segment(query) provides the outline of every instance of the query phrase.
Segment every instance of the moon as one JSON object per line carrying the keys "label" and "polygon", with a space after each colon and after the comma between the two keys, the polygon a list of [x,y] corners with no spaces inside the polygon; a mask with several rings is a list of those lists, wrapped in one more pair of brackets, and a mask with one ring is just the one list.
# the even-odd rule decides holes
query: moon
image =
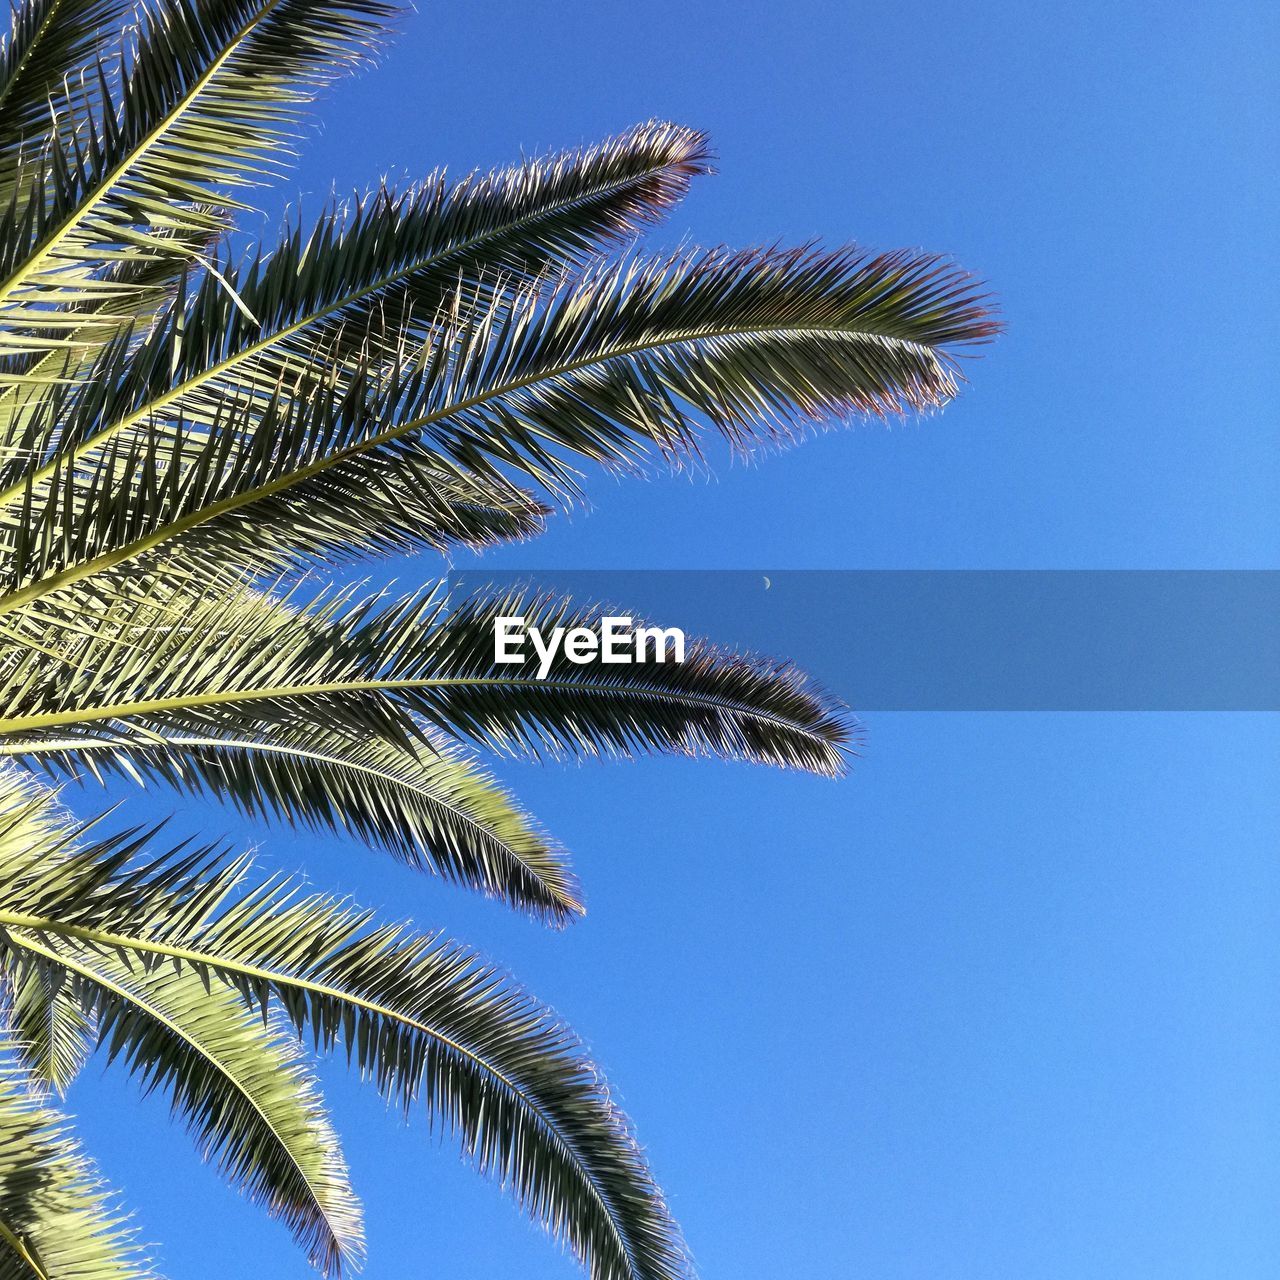
{"label": "moon", "polygon": [[771,581],[768,576],[764,576],[763,580],[766,591],[771,588]]}

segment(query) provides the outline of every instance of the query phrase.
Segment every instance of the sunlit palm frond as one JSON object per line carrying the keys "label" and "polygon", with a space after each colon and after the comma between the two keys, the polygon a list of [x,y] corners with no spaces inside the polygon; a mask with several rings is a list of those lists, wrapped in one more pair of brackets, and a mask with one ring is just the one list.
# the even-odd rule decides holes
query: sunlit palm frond
{"label": "sunlit palm frond", "polygon": [[[229,405],[208,432],[189,434],[180,423],[114,439],[95,462],[69,454],[43,486],[13,485],[13,587],[0,612],[46,591],[176,543],[237,538],[246,555],[292,554],[289,529],[274,530],[259,505],[282,497],[323,511],[337,546],[348,536],[341,513],[324,511],[324,495],[336,481],[355,489],[376,469],[410,456],[499,483],[514,471],[558,494],[575,489],[574,461],[636,467],[650,449],[676,460],[696,454],[700,422],[705,418],[736,447],[784,443],[822,423],[942,405],[958,389],[954,350],[989,337],[994,325],[974,282],[942,261],[917,255],[759,251],[631,262],[552,290],[533,289],[443,333],[397,374],[278,390],[265,408]],[[109,387],[95,394],[96,408],[71,405],[63,448],[112,416]]]}
{"label": "sunlit palm frond", "polygon": [[[379,602],[342,593],[306,611],[243,584],[216,590],[201,581],[178,586],[129,580],[127,596],[78,603],[63,626],[53,617],[32,621],[41,649],[23,644],[23,633],[14,633],[0,676],[12,712],[20,705],[59,707],[57,730],[51,722],[0,725],[0,753],[67,769],[131,771],[214,793],[253,813],[271,813],[300,825],[350,831],[410,862],[559,922],[580,910],[580,897],[563,853],[491,778],[412,717],[412,710],[377,680],[389,667],[384,630],[374,630]],[[439,604],[425,598],[401,617],[406,641],[427,642]]]}
{"label": "sunlit palm frond", "polygon": [[156,967],[144,973],[118,952],[11,930],[8,946],[17,955],[66,975],[95,1014],[102,1046],[109,1058],[120,1058],[148,1094],[155,1090],[169,1096],[174,1114],[185,1122],[204,1158],[286,1225],[318,1269],[329,1276],[363,1257],[362,1217],[338,1142],[296,1039],[274,1017],[265,1021],[231,989],[207,983],[196,973]]}
{"label": "sunlit palm frond", "polygon": [[153,729],[16,742],[0,739],[0,753],[63,777],[78,772],[158,779],[184,790],[210,794],[230,801],[249,816],[280,817],[297,826],[350,834],[367,844],[385,848],[412,866],[501,898],[558,924],[582,911],[580,892],[565,855],[504,790],[448,740],[434,733],[427,744],[412,746],[276,724],[252,737],[225,732],[193,736]]}
{"label": "sunlit palm frond", "polygon": [[431,644],[431,679],[407,693],[416,711],[444,730],[500,753],[627,757],[650,753],[705,755],[804,770],[829,777],[841,773],[859,734],[842,704],[785,662],[724,649],[698,637],[685,637],[683,660],[656,660],[652,644],[646,661],[611,663],[599,657],[578,662],[562,644],[544,667],[528,643],[521,664],[495,661],[495,620],[512,617],[546,637],[581,630],[601,638],[606,617],[629,618],[626,634],[646,625],[646,620],[613,607],[586,605],[536,592],[479,593],[461,601],[436,627]]}
{"label": "sunlit palm frond", "polygon": [[[20,355],[56,339],[58,308],[92,306],[119,295],[121,286],[97,277],[103,267],[127,257],[190,256],[189,240],[219,229],[221,223],[207,208],[227,201],[225,193],[269,175],[289,148],[299,109],[334,70],[362,58],[379,39],[393,8],[379,0],[158,0],[142,10],[139,35],[118,86],[103,85],[92,110],[78,110],[74,137],[49,139],[37,181],[0,227],[0,326],[9,356]],[[76,104],[54,100],[53,109],[75,110]]]}
{"label": "sunlit palm frond", "polygon": [[[497,474],[473,475],[427,456],[404,459],[374,459],[358,470],[330,472],[311,486],[305,503],[283,494],[264,498],[254,514],[254,525],[270,532],[269,538],[246,537],[242,520],[228,520],[202,531],[199,548],[189,542],[187,563],[207,564],[212,560],[272,577],[287,563],[324,557],[331,563],[355,563],[370,556],[485,547],[531,538],[542,531],[551,509],[535,495]],[[34,577],[128,536],[130,526],[141,531],[158,510],[142,496],[147,490],[163,505],[177,483],[190,502],[240,452],[241,438],[228,432],[220,437],[227,450],[205,449],[184,475],[182,454],[167,447],[143,454],[113,446],[96,460],[92,474],[73,478],[39,498],[29,486],[7,511],[0,509],[1,585],[22,565]],[[59,418],[64,390],[43,392],[38,407],[15,433],[8,459],[0,457],[0,475],[22,475],[31,454],[30,438],[46,422]],[[132,494],[137,503],[129,510],[105,500],[111,492]],[[257,437],[257,448],[272,452],[268,426]],[[291,558],[277,554],[281,540],[293,547]],[[130,359],[126,342],[117,347],[121,360]],[[68,521],[70,510],[78,509],[84,519]],[[223,411],[234,412],[233,401]]]}
{"label": "sunlit palm frond", "polygon": [[63,973],[30,966],[23,971],[0,975],[0,1020],[11,1028],[12,1046],[35,1081],[63,1095],[92,1052],[96,1031],[93,1017]]}
{"label": "sunlit palm frond", "polygon": [[516,168],[450,182],[440,174],[404,194],[384,188],[322,217],[313,228],[291,227],[279,243],[241,267],[224,262],[222,278],[209,275],[167,318],[132,389],[134,400],[119,422],[106,414],[95,443],[164,411],[206,424],[217,416],[220,401],[249,387],[269,389],[310,369],[397,354],[410,340],[425,341],[460,282],[483,277],[513,285],[584,262],[659,217],[707,167],[705,138],[694,131],[654,121],[586,150],[528,161]]}
{"label": "sunlit palm frond", "polygon": [[155,1275],[136,1242],[136,1235],[111,1194],[71,1134],[69,1121],[49,1105],[36,1082],[21,1068],[10,1037],[0,1032],[0,1280],[154,1280]]}
{"label": "sunlit palm frond", "polygon": [[102,32],[118,30],[132,8],[131,0],[24,0],[13,9],[12,25],[0,51],[0,206],[21,200],[26,186],[38,173],[44,151],[53,137],[66,137],[77,121],[100,103],[101,82],[94,69],[102,53]]}
{"label": "sunlit palm frond", "polygon": [[0,475],[24,474],[34,465],[43,447],[50,403],[61,404],[65,388],[83,387],[92,380],[95,368],[108,350],[119,349],[123,360],[136,350],[157,316],[178,297],[184,276],[190,271],[192,258],[206,253],[230,224],[225,212],[209,208],[204,211],[216,230],[191,235],[178,228],[157,231],[156,235],[174,240],[174,253],[164,256],[127,258],[114,263],[100,274],[114,290],[62,308],[56,344],[0,364]]}
{"label": "sunlit palm frond", "polygon": [[64,1089],[96,1043],[172,1104],[210,1160],[287,1225],[323,1271],[360,1256],[360,1211],[299,1044],[341,1049],[390,1101],[448,1131],[601,1280],[679,1280],[690,1273],[678,1232],[632,1136],[581,1045],[551,1012],[458,944],[423,935],[196,848],[151,855],[155,832],[97,836],[16,765],[64,778],[114,775],[216,796],[251,815],[344,834],[560,924],[582,909],[564,854],[471,757],[477,751],[538,756],[708,754],[836,775],[857,738],[845,709],[786,664],[687,640],[683,662],[497,661],[494,624],[512,614],[540,630],[604,630],[606,611],[521,591],[454,601],[311,586],[317,577],[373,557],[491,545],[537,534],[553,507],[577,500],[584,469],[696,464],[708,437],[740,450],[781,445],[831,422],[933,409],[957,393],[961,355],[997,330],[982,286],[944,260],[918,253],[764,249],[617,254],[710,169],[706,138],[687,128],[651,121],[600,145],[457,181],[438,174],[400,193],[383,186],[243,254],[227,235],[249,189],[281,171],[315,90],[378,45],[394,6],[387,0],[145,0],[125,27],[123,0],[21,0],[0,56],[0,1280],[132,1280],[147,1273],[122,1222],[37,1092]]}
{"label": "sunlit palm frond", "polygon": [[[8,985],[20,989],[35,972],[48,985],[61,988],[93,1019],[98,1037],[111,1058],[121,1057],[146,1091],[162,1090],[192,1131],[204,1155],[287,1224],[321,1269],[334,1273],[343,1258],[358,1258],[362,1248],[361,1217],[337,1142],[293,1036],[284,1034],[276,1019],[259,1017],[228,987],[211,987],[190,969],[141,968],[118,950],[82,947],[75,938],[11,926],[22,915],[48,911],[64,923],[86,918],[117,890],[127,895],[127,881],[113,887],[109,869],[122,867],[140,846],[134,837],[114,837],[78,851],[74,846],[84,828],[59,809],[53,799],[8,769],[0,778],[0,876],[6,902],[15,909],[0,927],[0,960]],[[180,866],[203,860],[197,851]]]}
{"label": "sunlit palm frond", "polygon": [[[707,169],[703,135],[663,122],[652,122],[593,148],[525,162],[520,167],[451,183],[438,175],[405,195],[382,189],[349,209],[328,213],[309,233],[296,226],[269,252],[244,267],[206,273],[190,297],[179,300],[145,355],[128,361],[130,402],[113,401],[90,438],[96,445],[163,412],[205,424],[219,417],[222,401],[251,387],[268,390],[305,372],[400,350],[413,334],[421,342],[460,279],[499,272],[508,285],[579,262],[655,219],[682,195],[692,177]],[[22,378],[45,381],[59,373],[56,351]],[[99,368],[93,381],[111,381],[109,370]],[[123,298],[122,310],[137,298],[132,292]]]}
{"label": "sunlit palm frond", "polygon": [[[275,1100],[272,1079],[288,1084],[287,1069],[263,1077],[270,1055],[239,1050],[223,1006],[231,1000],[250,1021],[283,1016],[323,1050],[340,1044],[358,1069],[411,1116],[424,1109],[433,1124],[457,1136],[476,1165],[502,1181],[537,1219],[587,1262],[596,1280],[672,1280],[683,1273],[683,1247],[635,1143],[581,1046],[555,1017],[464,948],[399,926],[376,926],[370,916],[324,895],[303,894],[284,880],[251,883],[247,861],[224,863],[193,853],[139,862],[136,843],[116,837],[54,859],[10,848],[0,867],[0,922],[8,957],[64,969],[104,1020],[103,1042],[129,1056],[145,1080],[164,1083],[223,1160],[271,1204],[292,1185],[284,1172],[278,1172],[268,1192],[259,1176],[238,1168],[270,1165],[259,1127],[236,1106],[221,1126],[214,1123],[221,1076],[209,1059],[243,1068],[250,1083]],[[285,1217],[298,1209],[286,1199]]]}
{"label": "sunlit palm frond", "polygon": [[8,671],[0,669],[0,742],[59,737],[74,726],[166,724],[185,733],[233,732],[237,725],[307,728],[415,741],[419,719],[445,734],[500,750],[543,749],[627,755],[639,750],[707,754],[838,774],[851,731],[839,705],[785,664],[721,650],[691,637],[682,662],[611,664],[599,656],[579,665],[562,653],[543,677],[530,651],[523,666],[495,662],[494,619],[518,614],[547,634],[556,626],[600,631],[603,610],[525,594],[473,597],[451,609],[439,594],[359,598],[348,590],[301,609],[246,587],[219,593],[161,588],[103,603],[94,628],[59,628],[57,614],[29,619],[30,631],[62,651],[59,657],[19,650]]}

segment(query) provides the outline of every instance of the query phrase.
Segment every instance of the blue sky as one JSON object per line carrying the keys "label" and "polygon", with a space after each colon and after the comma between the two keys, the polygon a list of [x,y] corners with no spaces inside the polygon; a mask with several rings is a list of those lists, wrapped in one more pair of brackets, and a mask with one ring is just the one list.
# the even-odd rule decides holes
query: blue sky
{"label": "blue sky", "polygon": [[[338,841],[251,831],[217,809],[150,794],[133,811],[180,809],[179,825],[261,840],[264,859],[476,943],[569,1017],[611,1072],[708,1279],[819,1275],[882,1278],[1266,1277],[1280,1273],[1279,969],[1280,716],[879,714],[868,717],[868,755],[841,784],[717,764],[505,768],[505,776],[578,856],[591,915],[556,935]],[[849,241],[947,251],[992,282],[1010,330],[970,371],[966,396],[939,418],[832,434],[749,468],[715,455],[716,478],[592,482],[593,512],[560,520],[542,541],[485,559],[496,568],[1280,568],[1280,455],[1275,441],[1276,177],[1263,132],[1277,105],[1275,9],[1259,3],[1043,3],[572,3],[425,4],[377,71],[334,92],[293,184],[313,211],[330,191],[445,164],[459,172],[601,137],[656,115],[708,129],[723,172],[699,185],[657,242]],[[420,1126],[407,1128],[335,1066],[324,1072],[368,1213],[371,1280],[427,1275],[557,1280],[576,1268]],[[283,1231],[226,1189],[118,1071],[91,1071],[72,1097],[87,1140],[130,1200],[174,1280],[310,1274]],[[425,560],[394,567],[403,581],[436,574]]]}

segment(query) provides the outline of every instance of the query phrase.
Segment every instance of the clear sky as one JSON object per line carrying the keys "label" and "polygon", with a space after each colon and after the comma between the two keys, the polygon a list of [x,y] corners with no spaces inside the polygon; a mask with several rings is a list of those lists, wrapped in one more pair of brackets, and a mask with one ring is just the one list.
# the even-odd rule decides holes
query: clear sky
{"label": "clear sky", "polygon": [[[569,1017],[611,1073],[708,1280],[849,1276],[886,1280],[1268,1277],[1280,1274],[1280,789],[1280,716],[897,713],[868,716],[868,755],[841,784],[724,765],[671,762],[502,771],[577,856],[591,914],[558,935],[338,841],[251,831],[220,810],[151,793],[130,812],[180,810],[179,826],[261,840],[264,860],[476,943]],[[433,1],[412,17],[380,70],[333,92],[293,185],[316,210],[329,191],[446,164],[460,172],[595,139],[656,115],[707,129],[723,172],[700,183],[657,242],[846,241],[947,251],[988,279],[1001,298],[1010,333],[969,371],[973,385],[942,418],[830,435],[750,469],[717,457],[715,481],[593,482],[594,512],[559,521],[543,541],[487,558],[494,568],[1280,568],[1280,454],[1276,442],[1277,180],[1267,132],[1277,110],[1275,6],[1249,2],[833,3]],[[443,1275],[479,1280],[566,1280],[577,1272],[497,1191],[331,1066],[324,1074],[368,1215],[371,1280]],[[173,1280],[309,1275],[283,1230],[228,1191],[120,1072],[91,1069],[72,1097],[86,1139],[129,1199]],[[426,559],[395,568],[403,581],[435,576]]]}

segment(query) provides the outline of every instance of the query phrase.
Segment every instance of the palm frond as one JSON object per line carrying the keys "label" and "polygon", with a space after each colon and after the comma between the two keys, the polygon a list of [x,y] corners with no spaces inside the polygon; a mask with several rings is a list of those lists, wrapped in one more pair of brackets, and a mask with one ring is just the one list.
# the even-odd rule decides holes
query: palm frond
{"label": "palm frond", "polygon": [[84,384],[109,348],[122,350],[122,358],[136,350],[158,316],[180,295],[183,279],[191,271],[191,262],[212,250],[213,244],[231,225],[224,211],[206,207],[201,213],[214,229],[192,236],[179,228],[159,229],[156,235],[174,240],[174,252],[166,256],[133,256],[114,263],[100,275],[111,291],[62,308],[56,343],[0,364],[0,471],[34,458],[38,451],[31,433],[47,421],[48,396],[61,403],[57,390]]}
{"label": "palm frond", "polygon": [[158,731],[130,732],[18,743],[0,742],[0,753],[63,778],[82,768],[96,775],[109,772],[141,779],[154,778],[184,790],[228,799],[249,816],[280,817],[297,826],[348,833],[362,842],[386,849],[410,865],[507,901],[552,922],[563,923],[583,910],[578,887],[565,855],[499,785],[449,741],[433,734],[428,744],[408,747],[371,738],[358,741],[310,728],[275,727],[255,737],[234,737],[224,733],[195,737]]}
{"label": "palm frond", "polygon": [[[533,494],[494,472],[478,477],[425,455],[407,459],[376,458],[358,470],[334,471],[311,485],[305,503],[283,494],[264,497],[254,515],[254,525],[271,531],[270,539],[245,538],[241,521],[225,521],[205,531],[193,562],[206,564],[212,559],[274,575],[283,563],[269,545],[277,539],[288,542],[294,561],[323,556],[352,563],[374,554],[409,554],[426,548],[439,552],[462,546],[474,549],[530,538],[540,533],[551,510]],[[148,488],[163,507],[180,489],[189,503],[207,486],[222,487],[217,474],[234,463],[244,441],[237,432],[224,431],[217,447],[201,449],[195,440],[195,470],[183,470],[188,443],[184,432],[143,457],[114,445],[98,458],[91,474],[82,478],[65,472],[56,487],[39,500],[28,479],[13,481],[23,500],[0,512],[0,584],[16,584],[13,574],[22,573],[34,581],[67,561],[81,559],[149,528],[160,508],[132,501]],[[43,424],[64,420],[65,396],[81,401],[93,390],[46,388],[32,401],[33,410],[15,432],[6,458],[0,450],[0,477],[24,476]],[[272,453],[269,422],[255,438],[254,449]],[[126,337],[111,348],[112,357],[128,363],[132,358]],[[237,402],[228,400],[222,413],[234,413]],[[73,509],[84,518],[67,519]]]}
{"label": "palm frond", "polygon": [[16,954],[68,975],[80,998],[95,1011],[101,1044],[110,1058],[120,1057],[147,1093],[157,1090],[171,1097],[174,1114],[184,1120],[203,1156],[249,1196],[285,1224],[319,1270],[330,1276],[363,1257],[362,1217],[338,1142],[295,1038],[274,1018],[265,1020],[228,987],[209,984],[194,972],[155,968],[143,974],[116,952],[71,941],[54,941],[12,929],[8,945]]}
{"label": "palm frond", "polygon": [[[74,464],[74,444],[113,416],[105,383],[89,412],[75,404],[60,449],[71,451],[46,485],[15,484],[10,490],[14,580],[0,614],[35,596],[183,539],[236,536],[248,555],[290,555],[287,530],[277,536],[256,507],[285,495],[303,506],[326,494],[337,479],[356,487],[371,468],[415,456],[494,483],[518,472],[559,496],[576,489],[575,461],[634,468],[654,448],[674,462],[696,455],[699,423],[704,417],[737,448],[788,443],[799,432],[830,421],[940,406],[957,391],[954,349],[987,338],[996,327],[973,281],[942,261],[918,255],[795,250],[708,254],[622,264],[546,293],[536,288],[459,322],[396,375],[277,390],[266,407],[225,406],[222,419],[202,435],[181,422],[111,441],[95,464]],[[324,513],[338,545],[347,537],[340,517]]]}
{"label": "palm frond", "polygon": [[194,855],[137,864],[127,849],[111,846],[77,852],[68,863],[0,867],[4,890],[0,919],[11,948],[69,968],[93,989],[179,978],[238,995],[247,1008],[282,1015],[324,1051],[340,1043],[359,1071],[409,1114],[424,1109],[434,1125],[456,1135],[477,1168],[498,1178],[542,1224],[588,1264],[593,1280],[672,1280],[686,1274],[682,1246],[645,1163],[597,1072],[567,1029],[548,1011],[460,946],[397,927],[376,927],[369,916],[322,895],[301,895],[285,881],[246,884],[247,863],[203,863]]}
{"label": "palm frond", "polygon": [[99,79],[92,71],[101,49],[102,32],[118,30],[132,7],[130,0],[25,0],[14,9],[10,30],[0,50],[0,206],[21,198],[25,177],[28,181],[51,137],[63,136],[86,111],[98,105]]}
{"label": "palm frond", "polygon": [[583,469],[699,465],[708,437],[739,451],[782,446],[829,423],[936,409],[957,393],[961,355],[999,328],[979,284],[932,255],[799,248],[604,257],[653,224],[710,165],[702,134],[655,120],[599,145],[456,182],[439,173],[401,194],[384,186],[239,257],[228,234],[250,188],[280,173],[316,90],[378,46],[396,0],[143,0],[124,26],[125,0],[18,0],[0,55],[0,1280],[132,1280],[149,1275],[123,1222],[42,1096],[64,1088],[96,1045],[169,1100],[209,1159],[288,1227],[323,1271],[360,1256],[360,1211],[301,1047],[341,1051],[392,1103],[444,1130],[601,1280],[683,1280],[690,1272],[676,1226],[602,1077],[562,1021],[472,952],[279,879],[257,880],[248,861],[185,846],[154,857],[155,830],[97,835],[17,763],[59,778],[121,775],[226,799],[246,814],[349,835],[560,924],[582,908],[565,856],[471,758],[478,751],[531,756],[713,755],[836,775],[858,737],[843,708],[787,664],[686,638],[682,662],[551,659],[496,660],[497,620],[515,615],[543,633],[604,632],[624,612],[518,591],[454,600],[312,587],[318,571],[383,555],[490,545],[539,533],[552,508],[578,500]]}
{"label": "palm frond", "polygon": [[288,148],[300,108],[335,70],[359,61],[379,39],[393,8],[381,0],[159,0],[143,9],[137,44],[115,90],[103,79],[96,111],[82,113],[71,139],[51,138],[34,191],[12,207],[0,230],[0,332],[11,356],[42,346],[42,334],[59,324],[56,308],[89,305],[119,294],[119,286],[95,277],[101,268],[129,256],[165,257],[188,252],[188,239],[219,229],[207,206],[228,203],[227,192],[268,175]]}
{"label": "palm frond", "polygon": [[[385,656],[373,649],[362,623],[378,606],[378,598],[359,599],[356,588],[315,596],[301,609],[302,587],[277,596],[241,580],[205,581],[194,575],[152,573],[100,581],[103,591],[55,598],[11,616],[0,635],[0,733],[39,732],[85,724],[137,720],[197,736],[220,731],[290,727],[391,740],[408,747],[424,737],[378,689],[362,687],[381,670]],[[439,603],[423,597],[416,613],[422,623],[439,611]]]}
{"label": "palm frond", "polygon": [[[801,769],[831,777],[844,771],[846,753],[857,745],[858,731],[842,705],[789,664],[775,659],[725,650],[697,637],[686,637],[683,662],[610,663],[596,657],[581,663],[570,658],[563,644],[543,670],[531,645],[525,645],[523,663],[495,662],[495,621],[515,617],[545,637],[580,630],[602,638],[606,617],[630,618],[629,632],[647,626],[646,620],[619,608],[580,604],[533,591],[517,590],[499,593],[479,592],[457,604],[436,626],[431,643],[431,680],[409,692],[414,710],[442,730],[500,753],[630,757],[651,752],[706,756]],[[397,634],[389,618],[388,634]]]}
{"label": "palm frond", "polygon": [[[23,630],[10,629],[9,670],[0,669],[0,744],[64,735],[70,726],[153,724],[197,735],[239,724],[372,734],[410,742],[424,732],[413,727],[417,716],[445,734],[500,750],[544,750],[627,755],[639,751],[705,753],[831,774],[840,772],[852,732],[839,706],[785,663],[723,651],[691,637],[682,663],[610,664],[598,656],[578,666],[561,653],[543,679],[530,653],[523,666],[495,662],[495,619],[519,614],[548,635],[555,626],[599,631],[605,611],[519,593],[473,598],[447,613],[445,599],[431,592],[393,600],[337,592],[302,610],[248,588],[224,592],[154,589],[103,605],[92,629],[60,627],[58,611],[30,617],[28,635],[44,638],[45,654],[23,644]],[[91,614],[83,602],[74,613]]]}
{"label": "palm frond", "polygon": [[93,1017],[61,972],[30,966],[20,973],[0,974],[0,1003],[8,1010],[0,1016],[12,1028],[12,1043],[24,1066],[40,1085],[64,1095],[92,1051],[97,1036]]}
{"label": "palm frond", "polygon": [[257,566],[263,576],[275,576],[284,564],[323,560],[330,565],[358,564],[372,556],[410,556],[426,550],[446,554],[460,547],[475,550],[532,539],[543,532],[553,508],[497,473],[482,477],[472,476],[456,468],[442,467],[429,456],[400,460],[379,460],[365,467],[332,473],[313,486],[306,502],[295,502],[288,493],[266,498],[254,509],[254,522],[272,531],[272,538],[286,538],[293,550],[290,558],[269,553],[264,542],[247,537],[240,521],[227,521],[209,528],[190,551],[204,560],[236,566]]}
{"label": "palm frond", "polygon": [[[64,708],[141,693],[187,690],[191,704],[67,726],[70,732],[0,735],[0,754],[62,770],[123,771],[215,794],[254,814],[273,814],[299,825],[350,832],[415,865],[561,924],[582,910],[579,892],[564,854],[496,783],[446,739],[416,723],[410,710],[373,687],[342,694],[256,699],[279,681],[309,671],[313,680],[358,680],[381,670],[385,656],[360,636],[361,625],[379,603],[344,592],[306,611],[247,585],[130,579],[119,598],[78,600],[71,611],[33,620],[29,629],[9,632],[9,646],[0,645],[0,704],[38,706],[50,695]],[[437,603],[420,601],[418,643],[426,642]],[[236,667],[248,681],[244,696],[230,696]]]}
{"label": "palm frond", "polygon": [[[293,1035],[284,1034],[277,1019],[258,1016],[227,986],[212,987],[190,968],[140,968],[118,950],[84,947],[74,938],[0,924],[0,960],[12,985],[20,987],[34,970],[60,986],[95,1020],[98,1036],[111,1058],[122,1057],[147,1092],[158,1089],[170,1095],[174,1111],[186,1121],[205,1157],[286,1223],[319,1268],[333,1275],[343,1259],[359,1258],[362,1247],[361,1219],[338,1144]],[[53,799],[10,770],[0,777],[0,877],[7,901],[30,911],[53,910],[65,924],[104,904],[113,890],[106,871],[123,865],[142,848],[137,833],[100,841],[85,852],[72,848],[85,829],[58,809]],[[182,867],[203,861],[208,855],[196,850],[177,862]]]}
{"label": "palm frond", "polygon": [[[217,421],[227,397],[240,398],[250,386],[267,393],[283,379],[296,381],[300,374],[401,349],[410,338],[420,343],[460,280],[499,268],[508,283],[534,278],[550,266],[576,263],[660,216],[707,166],[705,138],[693,131],[653,121],[596,147],[528,162],[517,168],[449,184],[441,174],[405,196],[384,190],[358,203],[352,213],[328,213],[308,235],[296,227],[269,253],[235,274],[234,288],[227,287],[225,273],[207,274],[193,296],[174,307],[146,354],[128,359],[130,408],[113,402],[89,440],[73,444],[74,458],[160,413],[179,414],[187,423]],[[36,483],[57,465],[48,461],[29,478]],[[57,369],[55,352],[41,363],[47,377]],[[93,380],[111,381],[104,369]]]}
{"label": "palm frond", "polygon": [[0,1280],[153,1280],[154,1274],[137,1244],[135,1233],[116,1205],[116,1201],[72,1136],[67,1118],[51,1108],[30,1076],[22,1069],[8,1034],[0,1031]]}
{"label": "palm frond", "polygon": [[132,391],[135,401],[119,421],[108,416],[92,439],[77,446],[80,452],[163,411],[205,424],[216,418],[221,401],[250,387],[269,389],[310,369],[396,354],[409,340],[423,342],[460,281],[499,276],[508,286],[533,280],[549,269],[581,264],[654,220],[683,195],[692,177],[707,170],[706,139],[696,132],[656,120],[592,148],[528,161],[518,167],[451,183],[440,173],[404,195],[384,188],[344,209],[329,212],[309,231],[294,225],[279,243],[238,269],[228,261],[171,312]]}

